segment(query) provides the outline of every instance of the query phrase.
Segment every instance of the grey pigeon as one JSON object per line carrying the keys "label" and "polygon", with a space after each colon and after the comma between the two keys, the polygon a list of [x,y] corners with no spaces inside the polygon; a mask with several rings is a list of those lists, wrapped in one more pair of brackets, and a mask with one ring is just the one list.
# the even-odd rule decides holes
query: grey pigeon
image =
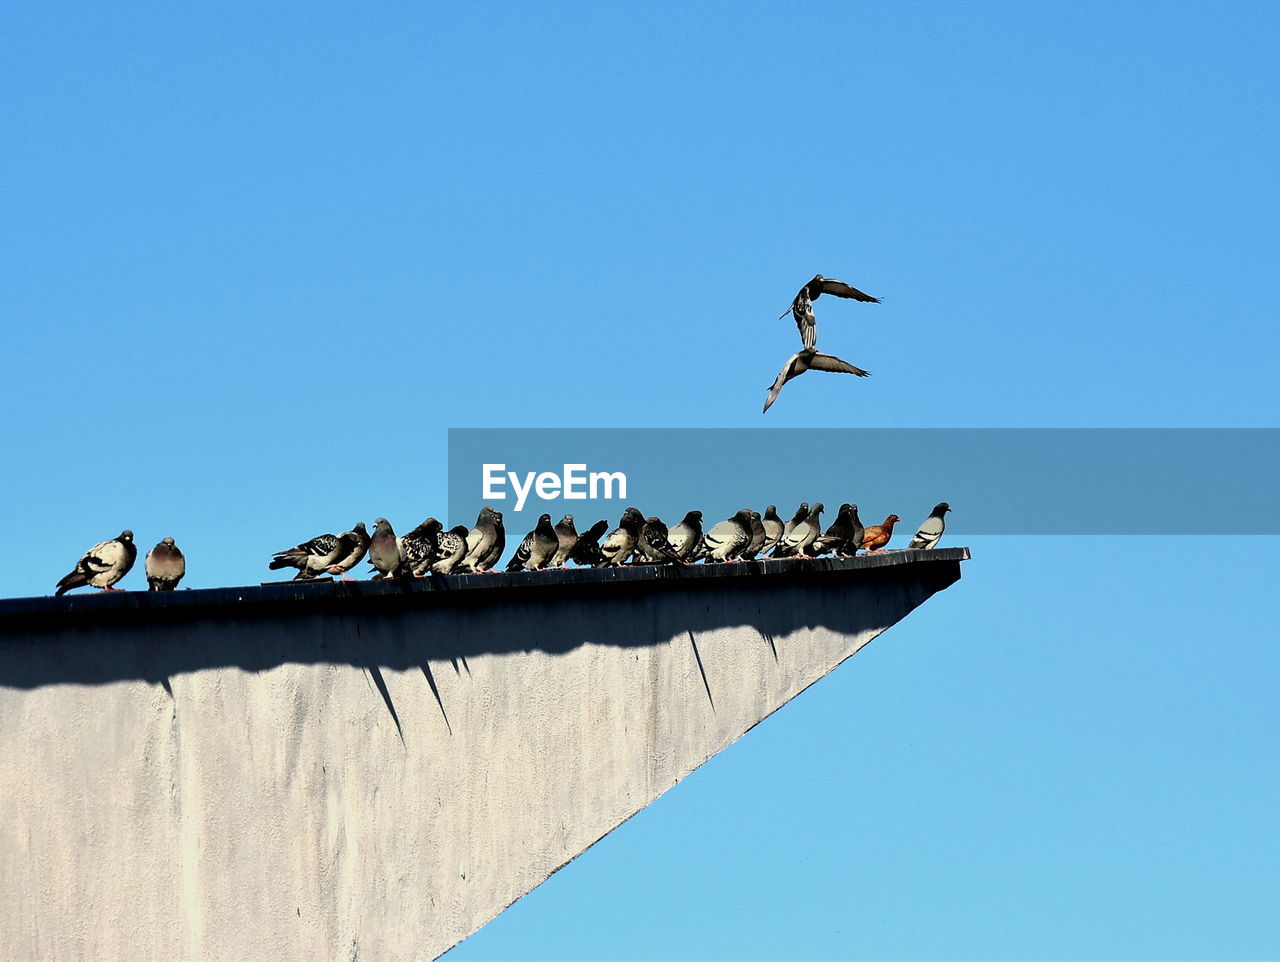
{"label": "grey pigeon", "polygon": [[492,569],[501,556],[505,548],[505,533],[502,514],[486,505],[478,515],[476,523],[467,535],[467,553],[459,566],[460,569],[475,572],[484,572]]}
{"label": "grey pigeon", "polygon": [[813,556],[819,556],[828,552],[841,556],[855,553],[858,542],[853,541],[856,535],[860,543],[861,525],[854,522],[856,506],[845,502],[840,507],[836,520],[828,527],[827,531],[814,541],[810,551]]}
{"label": "grey pigeon", "polygon": [[634,550],[645,521],[644,517],[635,507],[627,507],[624,512],[616,529],[600,542],[601,558],[594,567],[621,566]]}
{"label": "grey pigeon", "polygon": [[403,561],[398,540],[390,523],[384,518],[375,518],[375,525],[368,551],[369,564],[377,571],[373,576],[374,580],[393,578],[402,573]]}
{"label": "grey pigeon", "polygon": [[446,575],[452,573],[455,567],[465,556],[467,549],[467,537],[470,530],[464,525],[458,525],[446,532],[440,533],[437,538],[436,559],[430,567],[431,572]]}
{"label": "grey pigeon", "polygon": [[751,539],[741,555],[742,560],[755,560],[758,554],[762,551],[767,535],[760,514],[755,511],[750,511],[750,523]]}
{"label": "grey pigeon", "polygon": [[764,543],[760,550],[760,554],[766,554],[773,549],[783,536],[784,530],[784,525],[777,513],[776,505],[768,505],[762,520],[766,535]]}
{"label": "grey pigeon", "polygon": [[[808,550],[821,533],[820,516],[824,509],[823,503],[819,502],[811,506],[807,519],[796,524],[789,534],[785,536],[774,553],[774,557],[808,556]],[[779,551],[785,552],[779,555]]]}
{"label": "grey pigeon", "polygon": [[537,526],[525,536],[506,568],[509,573],[524,570],[538,570],[546,567],[555,556],[559,548],[559,540],[549,514],[544,513],[539,518]]}
{"label": "grey pigeon", "polygon": [[567,562],[579,536],[574,523],[574,515],[566,514],[554,527],[558,542],[557,550],[551,562],[551,566],[556,567],[562,566]]}
{"label": "grey pigeon", "polygon": [[352,529],[338,536],[340,544],[338,560],[325,569],[328,573],[341,575],[344,581],[352,580],[346,576],[366,555],[371,540],[364,523],[359,521]]}
{"label": "grey pigeon", "polygon": [[796,525],[808,517],[809,507],[808,502],[801,502],[792,518],[784,524],[782,537],[789,535]]}
{"label": "grey pigeon", "polygon": [[749,509],[741,509],[732,518],[716,523],[704,536],[706,548],[706,561],[711,562],[723,562],[735,560],[751,541],[751,521]]}
{"label": "grey pigeon", "polygon": [[340,560],[346,552],[340,538],[330,533],[318,536],[284,551],[277,552],[269,564],[269,570],[277,570],[288,567],[298,568],[298,573],[293,580],[306,580],[315,578]]}
{"label": "grey pigeon", "polygon": [[689,561],[697,560],[703,543],[702,518],[702,512],[697,510],[688,511],[682,521],[670,529],[668,533],[668,541],[677,554],[682,560]]}
{"label": "grey pigeon", "polygon": [[429,517],[409,533],[399,539],[400,550],[405,564],[413,576],[422,577],[426,575],[435,561],[438,543],[438,537],[442,528],[441,522],[433,517]]}
{"label": "grey pigeon", "polygon": [[828,372],[854,374],[861,377],[870,376],[868,372],[832,355],[819,353],[811,346],[791,356],[784,365],[770,388],[762,413],[767,411],[776,400],[783,387],[787,382],[811,369]]}
{"label": "grey pigeon", "polygon": [[670,542],[668,527],[656,516],[645,519],[637,545],[646,562],[658,564],[671,563],[682,565],[686,563],[684,559]]}
{"label": "grey pigeon", "polygon": [[825,278],[821,275],[815,275],[796,295],[788,311],[784,311],[780,318],[785,317],[788,312],[792,313],[800,333],[804,348],[809,349],[816,347],[817,338],[816,323],[811,303],[825,293],[844,298],[849,298],[866,303],[880,303],[880,300],[838,280]]}
{"label": "grey pigeon", "polygon": [[185,558],[172,537],[165,537],[146,555],[144,568],[150,591],[174,591],[185,573]]}
{"label": "grey pigeon", "polygon": [[570,553],[570,559],[578,566],[589,567],[597,565],[603,558],[600,541],[608,529],[608,521],[600,520],[585,533],[581,534]]}
{"label": "grey pigeon", "polygon": [[931,513],[922,524],[908,546],[909,549],[926,550],[932,549],[936,546],[945,530],[945,523],[944,516],[950,509],[950,505],[946,502],[941,502],[936,505]]}
{"label": "grey pigeon", "polygon": [[809,514],[809,502],[802,502],[798,507],[793,517],[784,524],[782,534],[776,543],[772,552],[772,557],[778,558],[785,557],[788,553],[784,542],[797,525],[805,521]]}
{"label": "grey pigeon", "polygon": [[126,575],[136,560],[137,549],[133,542],[133,531],[126,529],[116,538],[96,544],[81,557],[73,570],[57,582],[56,595],[61,595],[70,590],[86,585],[112,591],[118,590],[112,587]]}

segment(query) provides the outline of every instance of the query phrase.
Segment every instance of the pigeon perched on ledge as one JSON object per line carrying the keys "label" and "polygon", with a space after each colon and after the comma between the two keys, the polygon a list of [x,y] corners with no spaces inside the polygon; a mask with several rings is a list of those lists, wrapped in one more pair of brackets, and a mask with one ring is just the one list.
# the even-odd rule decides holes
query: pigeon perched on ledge
{"label": "pigeon perched on ledge", "polygon": [[144,567],[149,589],[153,591],[174,591],[185,573],[185,558],[172,537],[166,537],[146,554]]}
{"label": "pigeon perched on ledge", "polygon": [[505,569],[509,572],[516,572],[524,570],[538,570],[546,567],[556,555],[560,543],[549,514],[544,513],[539,518],[537,526],[525,536]]}
{"label": "pigeon perched on ledge", "polygon": [[637,543],[637,550],[646,563],[661,564],[669,562],[684,566],[686,562],[669,540],[669,532],[665,524],[657,516],[646,518]]}
{"label": "pigeon perched on ledge", "polygon": [[440,533],[437,537],[436,559],[429,568],[431,572],[444,575],[452,574],[454,568],[465,556],[467,549],[467,537],[470,530],[464,525],[458,525],[445,532]]}
{"label": "pigeon perched on ledge", "polygon": [[855,374],[860,377],[871,376],[868,372],[832,355],[819,353],[811,346],[791,356],[784,365],[770,388],[762,413],[766,412],[774,403],[786,383],[811,369],[826,372]]}
{"label": "pigeon perched on ledge", "polygon": [[328,573],[340,575],[347,581],[352,580],[346,577],[346,573],[354,568],[366,555],[370,541],[370,537],[363,522],[358,522],[353,529],[338,536],[339,544],[337,561],[325,569]]}
{"label": "pigeon perched on ledge", "polygon": [[315,578],[331,566],[339,562],[349,549],[344,550],[342,541],[331,533],[326,533],[281,552],[277,552],[268,566],[270,570],[277,570],[288,567],[298,568],[298,573],[293,580],[307,580]]}
{"label": "pigeon perched on ledge", "polygon": [[779,539],[779,543],[790,534],[797,524],[807,519],[809,511],[809,506],[808,502],[801,502],[792,518],[785,523],[783,527],[782,533]]}
{"label": "pigeon perched on ledge", "polygon": [[845,503],[841,505],[836,519],[822,536],[816,539],[811,550],[812,555],[819,556],[829,551],[838,556],[847,556],[855,554],[864,532],[864,528],[858,519],[856,505]]}
{"label": "pigeon perched on ledge", "polygon": [[697,510],[690,510],[680,522],[668,531],[668,541],[679,557],[685,561],[695,561],[699,556],[703,542],[702,519],[702,512]]}
{"label": "pigeon perched on ledge", "polygon": [[570,559],[577,565],[584,567],[595,567],[603,558],[600,541],[605,534],[609,527],[607,521],[601,519],[586,532],[580,535],[570,553]]}
{"label": "pigeon perched on ledge", "polygon": [[857,504],[851,504],[849,513],[852,524],[852,533],[847,542],[847,546],[836,552],[838,554],[851,557],[856,555],[857,551],[861,548],[865,537],[865,527],[859,516],[859,512]]}
{"label": "pigeon perched on ledge", "polygon": [[404,563],[415,577],[424,577],[436,559],[438,536],[442,527],[441,522],[430,516],[410,532],[399,539],[400,548]]}
{"label": "pigeon perched on ledge", "polygon": [[[760,554],[765,555],[774,548],[781,539],[784,533],[784,525],[777,513],[776,505],[767,505],[766,511],[762,518],[762,523],[765,530],[765,540],[760,550]],[[807,515],[807,505],[805,512]]]}
{"label": "pigeon perched on ledge", "polygon": [[950,505],[946,502],[941,502],[936,505],[930,515],[922,524],[908,546],[909,549],[926,550],[932,549],[936,546],[945,530],[945,523],[944,516],[950,509]]}
{"label": "pigeon perched on ledge", "polygon": [[755,560],[763,548],[767,535],[761,516],[757,511],[749,510],[751,539],[741,555],[742,560]]}
{"label": "pigeon perched on ledge", "polygon": [[137,549],[133,542],[133,531],[126,529],[116,538],[96,544],[81,557],[73,570],[58,581],[55,594],[59,596],[70,590],[87,585],[110,591],[118,590],[112,587],[126,575],[136,560]]}
{"label": "pigeon perched on ledge", "polygon": [[368,551],[369,564],[377,571],[373,576],[374,580],[387,579],[395,577],[402,573],[403,558],[398,540],[392,527],[388,520],[382,517],[375,519],[375,526]]}
{"label": "pigeon perched on ledge", "polygon": [[892,537],[894,525],[901,520],[896,514],[890,514],[881,525],[869,526],[865,530],[861,547],[869,552],[877,552],[882,550]]}
{"label": "pigeon perched on ledge", "polygon": [[821,516],[825,506],[819,502],[812,505],[805,520],[798,522],[774,550],[773,558],[783,557],[808,556],[809,549],[821,532]]}
{"label": "pigeon perched on ledge", "polygon": [[476,524],[467,534],[467,554],[458,566],[460,570],[480,573],[490,570],[497,563],[505,548],[505,533],[502,514],[486,505],[478,515]]}
{"label": "pigeon perched on ledge", "polygon": [[579,536],[574,523],[574,515],[566,514],[554,527],[558,542],[557,550],[552,559],[551,567],[561,567],[568,561]]}
{"label": "pigeon perched on ledge", "polygon": [[750,509],[742,509],[731,518],[717,523],[704,535],[706,550],[706,560],[710,562],[724,562],[736,560],[752,539]]}
{"label": "pigeon perched on ledge", "polygon": [[635,507],[627,507],[624,512],[617,528],[613,531],[600,543],[601,558],[594,567],[622,566],[635,548],[645,521],[644,516]]}
{"label": "pigeon perched on ledge", "polygon": [[866,303],[880,303],[880,300],[838,280],[826,278],[819,274],[802,287],[793,300],[791,307],[778,317],[785,317],[788,312],[792,313],[801,336],[803,347],[807,349],[815,349],[817,341],[816,321],[811,304],[824,293],[844,298],[849,298]]}

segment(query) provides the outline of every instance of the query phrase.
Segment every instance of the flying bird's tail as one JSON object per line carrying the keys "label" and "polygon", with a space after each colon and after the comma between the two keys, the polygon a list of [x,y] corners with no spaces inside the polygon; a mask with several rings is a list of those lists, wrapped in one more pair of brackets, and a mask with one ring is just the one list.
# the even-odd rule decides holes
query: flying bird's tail
{"label": "flying bird's tail", "polygon": [[770,386],[769,393],[763,406],[762,413],[768,412],[768,410],[777,399],[781,391],[787,380],[786,376],[787,368],[784,368]]}

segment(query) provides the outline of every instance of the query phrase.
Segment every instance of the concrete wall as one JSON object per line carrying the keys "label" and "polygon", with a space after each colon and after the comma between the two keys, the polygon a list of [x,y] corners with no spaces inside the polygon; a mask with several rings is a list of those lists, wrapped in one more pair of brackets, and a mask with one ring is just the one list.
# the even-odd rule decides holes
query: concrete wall
{"label": "concrete wall", "polygon": [[431,958],[455,944],[958,576],[963,549],[832,562],[723,566],[703,573],[581,572],[453,579],[411,585],[333,584],[155,595],[129,593],[0,604],[0,956],[6,959]]}

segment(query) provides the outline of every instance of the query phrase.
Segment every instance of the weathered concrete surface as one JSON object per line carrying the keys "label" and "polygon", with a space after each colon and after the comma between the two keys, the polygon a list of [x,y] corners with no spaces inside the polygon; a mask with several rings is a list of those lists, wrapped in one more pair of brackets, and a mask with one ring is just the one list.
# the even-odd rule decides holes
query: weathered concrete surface
{"label": "weathered concrete surface", "polygon": [[965,549],[890,553],[853,560],[732,565],[685,571],[570,572],[464,578],[407,586],[359,583],[19,600],[0,604],[0,952],[3,959],[431,958],[448,949],[958,576]]}

